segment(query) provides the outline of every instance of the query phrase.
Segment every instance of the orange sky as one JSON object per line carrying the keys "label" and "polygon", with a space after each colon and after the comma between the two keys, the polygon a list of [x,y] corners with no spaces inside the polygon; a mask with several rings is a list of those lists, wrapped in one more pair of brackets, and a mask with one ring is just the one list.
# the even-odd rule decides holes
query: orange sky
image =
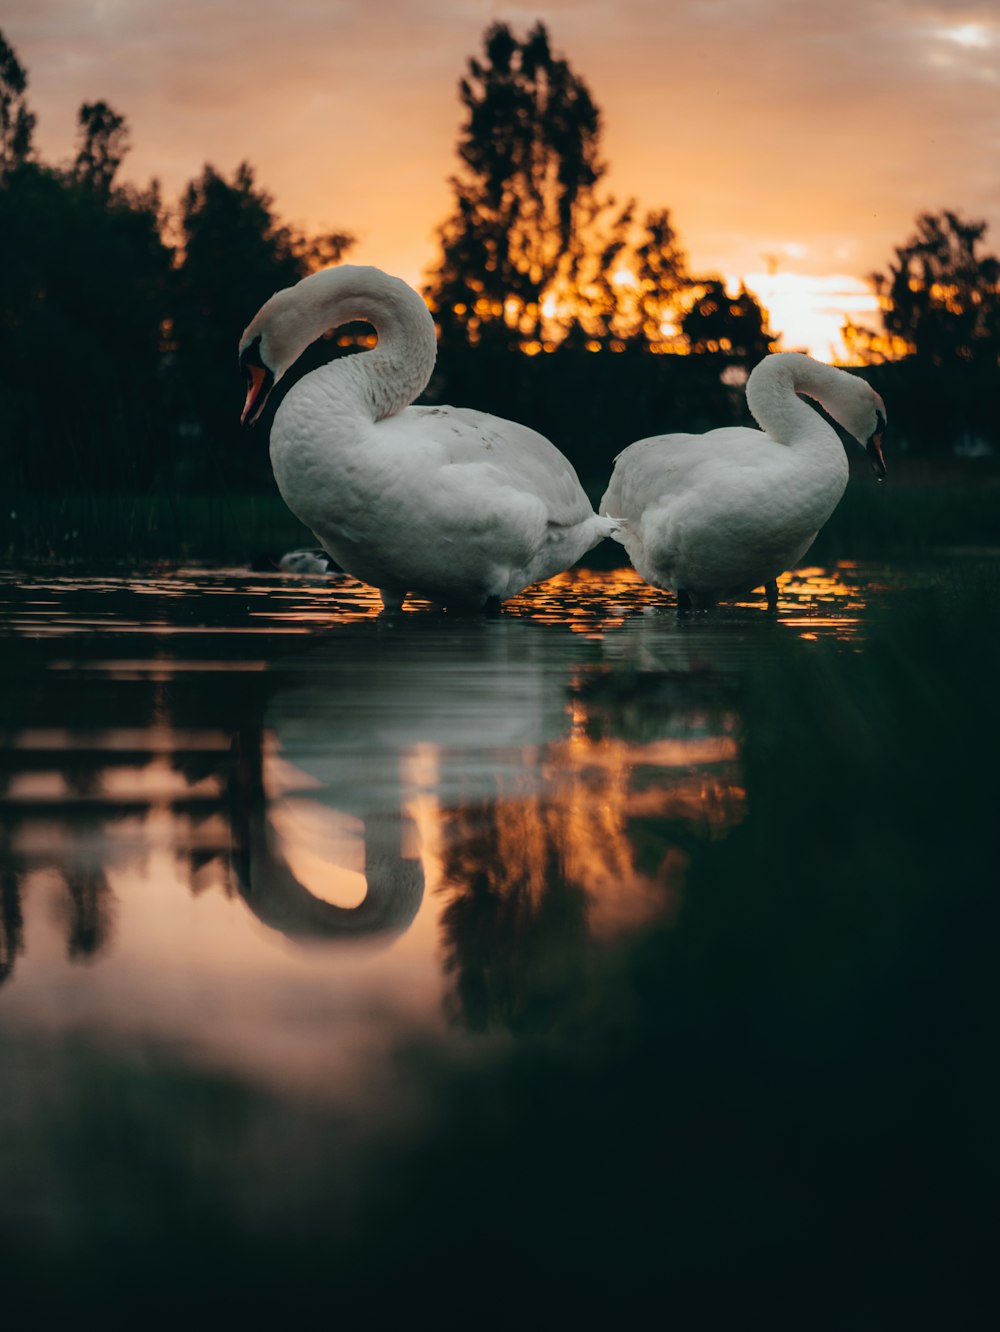
{"label": "orange sky", "polygon": [[669,207],[694,271],[744,278],[769,307],[785,347],[802,346],[830,357],[844,310],[871,307],[864,278],[909,237],[916,212],[946,207],[992,222],[986,248],[1000,250],[1000,6],[949,0],[848,0],[827,7],[797,0],[625,0],[554,0],[532,5],[456,0],[285,0],[280,5],[214,0],[5,0],[0,26],[29,73],[29,101],[38,118],[36,144],[47,161],[69,156],[78,105],[102,97],[127,116],[135,144],[124,174],[141,183],[155,173],[171,203],[206,160],[228,174],[242,158],[250,159],[284,219],[312,228],[347,228],[360,237],[352,256],[417,282],[434,252],[434,229],[447,213],[460,111],[456,84],[490,20],[503,17],[522,35],[537,17],[548,23],[554,46],[586,80],[603,114],[607,183],[620,199],[635,195],[641,208]]}

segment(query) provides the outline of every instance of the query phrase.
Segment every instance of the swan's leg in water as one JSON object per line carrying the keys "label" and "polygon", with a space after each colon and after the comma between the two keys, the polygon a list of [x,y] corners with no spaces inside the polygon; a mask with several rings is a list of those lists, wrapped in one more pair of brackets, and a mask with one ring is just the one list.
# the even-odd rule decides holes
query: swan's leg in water
{"label": "swan's leg in water", "polygon": [[677,606],[678,612],[690,612],[692,608],[692,602],[689,594],[684,588],[678,588],[676,592]]}
{"label": "swan's leg in water", "polygon": [[384,589],[378,589],[385,611],[391,613],[401,611],[407,594],[398,594],[390,592]]}
{"label": "swan's leg in water", "polygon": [[484,604],[483,611],[487,618],[497,618],[501,613],[501,606],[502,604],[500,595],[495,595],[487,598]]}
{"label": "swan's leg in water", "polygon": [[776,580],[772,580],[764,584],[767,601],[767,609],[772,612],[777,611],[778,607],[778,588]]}

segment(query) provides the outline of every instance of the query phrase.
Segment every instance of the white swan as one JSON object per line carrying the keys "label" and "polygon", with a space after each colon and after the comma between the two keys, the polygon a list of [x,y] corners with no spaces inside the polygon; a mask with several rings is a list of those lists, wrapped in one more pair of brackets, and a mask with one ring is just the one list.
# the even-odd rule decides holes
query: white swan
{"label": "white swan", "polygon": [[667,435],[636,441],[620,453],[599,510],[625,521],[614,537],[625,545],[636,570],[652,585],[676,591],[680,607],[705,606],[764,585],[772,608],[777,600],[776,576],[799,560],[839,502],[848,481],[848,460],[836,431],[798,393],[812,398],[867,449],[879,480],[886,474],[881,445],[887,414],[881,397],[862,379],[798,353],[776,353],[765,358],[751,373],[746,388],[748,407],[762,428],[721,428],[702,435]]}
{"label": "white swan", "polygon": [[275,478],[285,502],[344,570],[379,589],[386,608],[398,609],[409,592],[442,603],[477,607],[509,597],[529,585],[565,570],[618,526],[595,514],[569,461],[546,439],[526,427],[474,410],[409,405],[428,383],[437,353],[433,320],[423,300],[406,283],[373,267],[342,265],[314,273],[264,303],[240,341],[240,363],[248,382],[243,422],[256,421],[270,391],[307,346],[327,330],[358,319],[373,324],[379,337],[375,349],[315,369],[292,387],[277,410],[271,430],[270,451]]}

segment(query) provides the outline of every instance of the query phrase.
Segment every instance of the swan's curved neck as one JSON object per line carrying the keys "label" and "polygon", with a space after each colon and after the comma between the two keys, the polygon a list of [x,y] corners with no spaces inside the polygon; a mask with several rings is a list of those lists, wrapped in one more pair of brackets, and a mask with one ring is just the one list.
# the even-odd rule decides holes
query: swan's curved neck
{"label": "swan's curved neck", "polygon": [[297,284],[295,307],[302,350],[326,331],[357,320],[372,324],[379,339],[374,350],[334,362],[319,373],[334,374],[340,381],[351,383],[376,421],[400,412],[422,392],[430,378],[436,358],[436,335],[432,316],[420,296],[404,282],[373,268],[344,265],[313,274]]}
{"label": "swan's curved neck", "polygon": [[836,394],[842,373],[799,353],[782,353],[769,356],[755,367],[749,378],[746,388],[747,404],[754,418],[765,432],[776,442],[792,446],[831,438],[839,443],[836,434],[812,407],[802,401],[797,394],[802,393],[825,406]]}

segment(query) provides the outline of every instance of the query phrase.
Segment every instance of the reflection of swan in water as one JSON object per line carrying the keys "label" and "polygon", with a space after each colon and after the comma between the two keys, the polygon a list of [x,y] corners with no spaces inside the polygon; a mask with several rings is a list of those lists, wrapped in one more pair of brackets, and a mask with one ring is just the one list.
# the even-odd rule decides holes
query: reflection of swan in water
{"label": "reflection of swan in water", "polygon": [[708,678],[733,683],[752,665],[774,661],[802,651],[801,638],[777,619],[733,607],[721,607],[714,616],[680,618],[663,606],[650,605],[624,618],[620,624],[606,631],[601,652],[606,662],[644,672],[656,672],[673,676],[679,688],[685,691]]}
{"label": "reflection of swan in water", "polygon": [[[567,731],[566,680],[544,656],[554,643],[578,650],[578,645],[519,620],[457,621],[428,616],[390,628],[374,622],[342,626],[307,652],[277,665],[261,731],[239,734],[234,757],[234,862],[239,892],[253,912],[270,927],[297,938],[400,933],[410,925],[420,905],[424,884],[421,860],[404,856],[403,846],[416,843],[416,829],[407,807],[423,788],[408,765],[424,746],[433,747],[433,793],[438,800],[456,801],[495,796],[498,781],[511,774],[521,786],[527,768],[539,782],[538,764],[526,764],[525,751]],[[318,897],[293,873],[273,819],[268,818],[265,773],[272,747],[262,741],[265,733],[274,741],[284,793],[301,796],[342,830],[344,814],[363,824],[366,896],[356,908],[337,906]]]}
{"label": "reflection of swan in water", "polygon": [[401,812],[370,814],[365,820],[365,874],[367,889],[364,899],[355,907],[340,906],[315,896],[294,876],[278,845],[276,835],[267,818],[262,768],[262,737],[260,731],[239,733],[234,742],[233,812],[231,817],[234,840],[233,861],[239,893],[262,924],[296,939],[330,939],[346,936],[399,934],[413,922],[423,897],[423,869],[419,860],[403,857],[402,845],[405,820]]}
{"label": "reflection of swan in water", "polygon": [[340,569],[326,551],[321,549],[295,549],[277,557],[269,553],[260,556],[253,560],[250,566],[252,572],[270,573],[272,572],[311,575],[338,574]]}
{"label": "reflection of swan in water", "polygon": [[567,688],[570,666],[580,664],[580,643],[561,631],[553,633],[526,620],[468,621],[430,615],[392,625],[372,621],[342,626],[300,657],[283,661],[275,672],[276,687],[265,709],[264,726],[276,735],[280,756],[323,786],[318,797],[331,806],[363,818],[373,811],[397,810],[413,788],[401,774],[400,765],[426,745],[435,747],[435,795],[444,802],[494,795],[497,779],[514,770],[523,774],[525,749],[562,736],[568,730]]}
{"label": "reflection of swan in water", "polygon": [[630,714],[603,694],[580,689],[580,667],[599,664],[602,647],[527,620],[457,621],[427,616],[393,624],[371,622],[341,626],[306,653],[280,664],[263,720],[281,763],[265,757],[269,789],[275,779],[343,816],[397,818],[427,791],[434,799],[420,814],[420,828],[432,828],[434,853],[429,883],[442,907],[440,952],[449,984],[446,1006],[454,1018],[473,1029],[544,1030],[587,973],[594,944],[674,909],[691,846],[720,833],[741,817],[738,758],[728,695],[696,679],[676,681],[675,697],[651,699],[640,731],[630,731]]}

